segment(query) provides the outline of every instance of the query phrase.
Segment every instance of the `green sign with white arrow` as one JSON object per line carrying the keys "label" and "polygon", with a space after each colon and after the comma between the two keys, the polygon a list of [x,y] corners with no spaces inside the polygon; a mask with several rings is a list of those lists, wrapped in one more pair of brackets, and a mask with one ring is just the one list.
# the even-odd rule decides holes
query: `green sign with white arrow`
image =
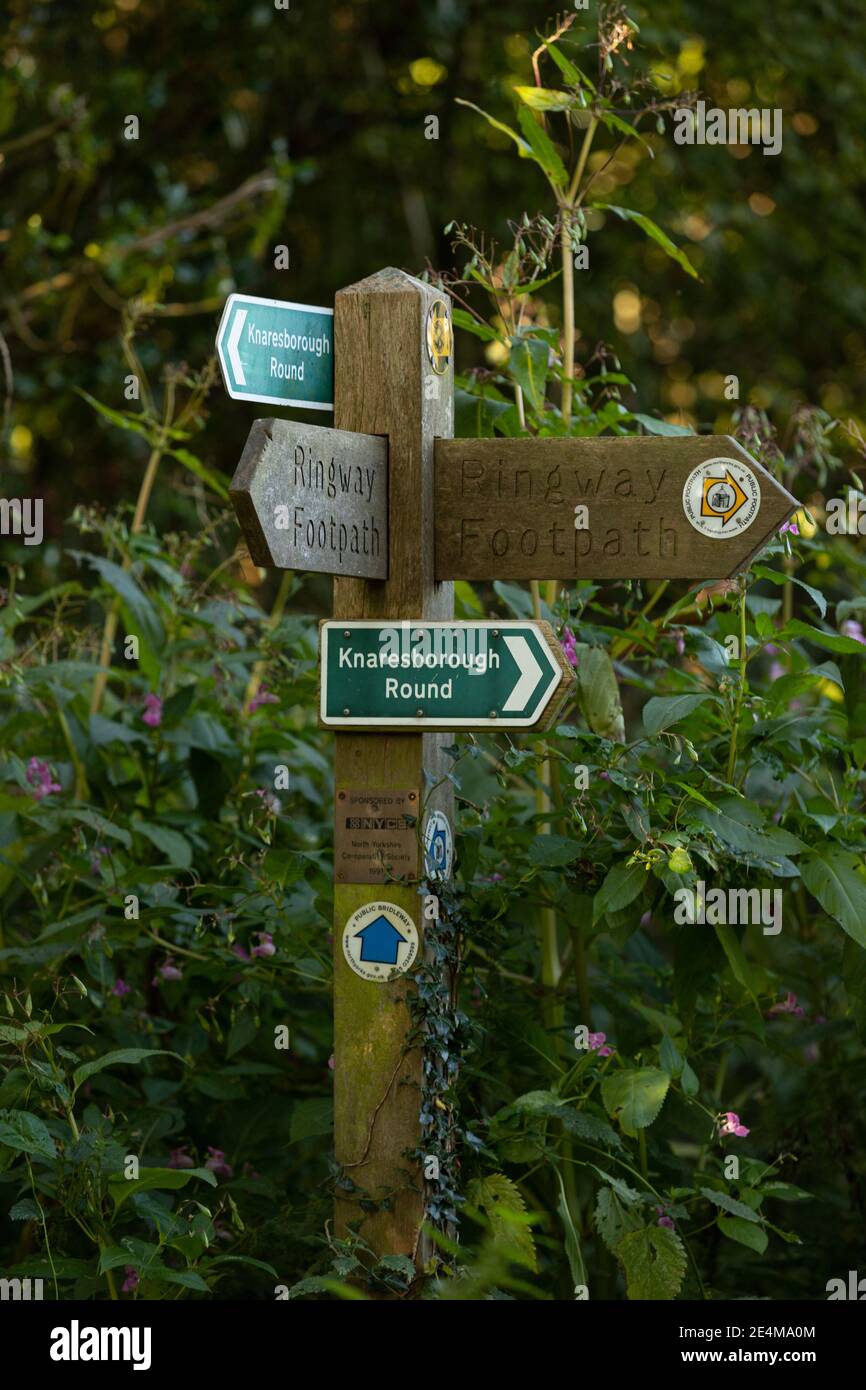
{"label": "green sign with white arrow", "polygon": [[325,410],[333,409],[333,309],[234,294],[226,301],[216,340],[216,347],[226,389],[231,398],[274,404]]}
{"label": "green sign with white arrow", "polygon": [[555,719],[572,689],[572,671],[548,623],[538,621],[502,621],[436,622],[323,621],[320,625],[320,721],[325,727],[374,731],[386,729],[441,730],[545,727]]}

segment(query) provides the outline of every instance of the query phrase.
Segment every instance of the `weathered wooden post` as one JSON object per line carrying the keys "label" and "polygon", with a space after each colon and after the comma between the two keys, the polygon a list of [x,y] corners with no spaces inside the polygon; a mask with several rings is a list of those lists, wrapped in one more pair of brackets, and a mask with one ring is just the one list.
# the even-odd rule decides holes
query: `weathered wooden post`
{"label": "weathered wooden post", "polygon": [[[388,438],[389,570],[384,582],[334,577],[335,619],[452,619],[453,585],[434,581],[434,438],[453,435],[453,369],[448,308],[440,293],[399,270],[386,269],[337,293],[335,301],[335,427]],[[420,1144],[421,1056],[406,1047],[411,1021],[405,998],[413,986],[408,974],[378,985],[356,974],[344,954],[343,935],[350,917],[368,904],[386,900],[404,910],[415,923],[424,946],[418,886],[382,882],[385,875],[370,873],[378,882],[335,881],[334,1016],[335,1145],[337,1162],[371,1202],[389,1202],[366,1217],[355,1194],[337,1195],[337,1233],[362,1220],[364,1239],[380,1254],[416,1255],[424,1210],[422,1166],[405,1156]],[[437,780],[447,768],[442,746],[454,740],[442,734],[377,732],[336,734],[335,775],[338,851],[343,828],[339,822],[341,797],[363,806],[358,794],[394,793],[397,813],[435,806],[453,824],[453,795],[449,783],[440,784],[429,797],[425,773]],[[335,855],[335,875],[342,872]]]}
{"label": "weathered wooden post", "polygon": [[412,974],[424,954],[421,882],[428,838],[443,850],[435,871],[448,877],[453,839],[453,797],[444,747],[460,729],[530,729],[552,724],[572,688],[572,670],[547,623],[528,620],[453,621],[453,579],[531,578],[541,571],[555,578],[726,577],[744,568],[798,504],[736,441],[726,437],[454,440],[452,335],[448,304],[434,288],[390,268],[337,293],[334,314],[326,308],[233,295],[226,305],[216,341],[227,389],[235,398],[329,410],[332,361],[335,430],[272,420],[255,421],[231,485],[232,498],[256,563],[334,574],[333,618],[320,626],[320,723],[335,731],[334,1081],[336,1158],[345,1180],[336,1189],[336,1233],[358,1228],[375,1255],[399,1254],[418,1260],[425,1207],[421,1154],[422,1052],[411,1008]]}

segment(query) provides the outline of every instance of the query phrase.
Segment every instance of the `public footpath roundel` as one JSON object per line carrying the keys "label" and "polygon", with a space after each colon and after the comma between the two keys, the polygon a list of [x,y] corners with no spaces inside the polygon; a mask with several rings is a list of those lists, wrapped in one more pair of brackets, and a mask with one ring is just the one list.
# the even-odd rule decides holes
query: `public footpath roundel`
{"label": "public footpath roundel", "polygon": [[408,913],[394,903],[379,901],[366,904],[349,917],[343,930],[343,953],[352,970],[363,979],[382,984],[407,972],[416,960],[419,943],[417,928]]}

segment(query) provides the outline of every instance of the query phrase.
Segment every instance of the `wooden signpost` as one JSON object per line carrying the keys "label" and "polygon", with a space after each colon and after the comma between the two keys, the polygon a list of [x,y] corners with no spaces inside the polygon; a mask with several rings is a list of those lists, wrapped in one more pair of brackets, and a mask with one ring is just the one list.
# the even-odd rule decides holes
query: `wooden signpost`
{"label": "wooden signpost", "polygon": [[437,579],[595,578],[721,579],[743,569],[796,507],[796,500],[730,436],[598,437],[583,439],[519,439],[438,440],[436,450],[435,554]]}
{"label": "wooden signpost", "polygon": [[[453,352],[449,307],[437,289],[390,268],[337,293],[333,318],[334,430],[275,420],[255,421],[230,492],[254,561],[334,574],[333,617],[320,626],[320,723],[335,730],[334,1023],[335,1148],[337,1163],[351,1184],[337,1185],[336,1233],[361,1226],[364,1240],[378,1253],[423,1257],[422,1065],[408,1004],[414,970],[425,955],[419,883],[449,877],[453,855],[453,798],[445,750],[457,729],[546,728],[560,716],[572,690],[570,668],[549,625],[527,620],[454,621],[452,581],[500,578],[723,578],[742,570],[799,504],[728,436],[452,440]],[[233,295],[223,316],[217,343],[230,394],[270,401],[271,347],[314,337],[315,319],[300,333],[291,317],[305,308]],[[250,303],[271,306],[269,319],[258,309],[250,322]],[[248,355],[265,341],[268,363]]]}

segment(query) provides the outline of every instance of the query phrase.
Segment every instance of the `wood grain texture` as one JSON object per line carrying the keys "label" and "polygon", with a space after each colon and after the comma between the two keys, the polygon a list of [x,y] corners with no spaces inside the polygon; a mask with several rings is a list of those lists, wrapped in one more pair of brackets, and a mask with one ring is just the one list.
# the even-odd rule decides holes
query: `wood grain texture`
{"label": "wood grain texture", "polygon": [[[426,354],[426,320],[429,307],[443,296],[400,271],[389,268],[338,293],[335,302],[335,427],[383,436],[388,439],[390,559],[387,581],[335,578],[333,614],[338,618],[452,618],[453,585],[433,581],[433,438],[451,436],[453,418],[453,371],[437,377]],[[367,1214],[358,1206],[361,1193],[336,1195],[335,1220],[338,1235],[360,1222],[364,1239],[380,1254],[422,1255],[423,1185],[419,1162],[406,1155],[420,1145],[421,1053],[408,1045],[410,1017],[405,998],[414,988],[411,974],[382,985],[355,976],[343,956],[340,936],[349,914],[372,900],[391,900],[411,914],[422,938],[421,900],[414,886],[336,885],[335,893],[334,964],[335,1147],[337,1160],[356,1185],[375,1201],[390,1197],[390,1209]],[[453,792],[449,783],[427,790],[452,765],[442,750],[449,738],[432,734],[356,735],[335,736],[335,785],[356,790],[421,787],[425,810],[439,808],[453,821]]]}
{"label": "wood grain texture", "polygon": [[255,420],[228,491],[254,563],[267,567],[373,578],[388,577],[387,442],[380,437],[340,431],[276,418]]}
{"label": "wood grain texture", "polygon": [[[436,446],[435,575],[453,579],[616,578],[716,579],[729,577],[745,567],[800,504],[734,440],[727,436],[643,436],[578,439],[524,439],[438,440]],[[730,538],[704,535],[691,524],[684,511],[683,488],[697,465],[716,459],[729,461],[735,469],[745,466],[756,479],[760,499],[753,521],[740,531],[732,518]],[[575,506],[588,508],[588,529],[575,529]]]}

